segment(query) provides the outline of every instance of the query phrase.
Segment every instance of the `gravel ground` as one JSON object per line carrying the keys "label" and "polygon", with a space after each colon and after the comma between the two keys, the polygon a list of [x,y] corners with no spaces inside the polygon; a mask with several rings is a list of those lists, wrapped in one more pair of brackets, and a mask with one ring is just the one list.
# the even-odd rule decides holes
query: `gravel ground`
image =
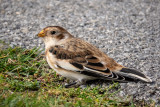
{"label": "gravel ground", "polygon": [[43,28],[50,25],[55,25],[62,26],[68,30],[72,34],[76,36],[84,39],[90,42],[100,48],[105,52],[111,57],[121,64],[125,66],[141,70],[152,79],[155,83],[150,84],[138,83],[120,83],[122,89],[119,93],[120,96],[131,95],[137,100],[144,99],[147,101],[151,99],[156,101],[157,105],[160,105],[160,1],[158,0],[81,0],[81,3],[74,0],[33,0],[0,0],[0,40],[4,41],[12,46],[19,46],[27,48],[31,48],[36,46],[40,46],[44,45],[41,39],[34,36]]}

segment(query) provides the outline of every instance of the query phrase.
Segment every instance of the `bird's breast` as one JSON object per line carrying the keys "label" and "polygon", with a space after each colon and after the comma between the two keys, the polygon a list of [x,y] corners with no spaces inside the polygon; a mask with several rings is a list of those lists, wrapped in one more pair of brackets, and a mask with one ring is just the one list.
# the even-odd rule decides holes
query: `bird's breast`
{"label": "bird's breast", "polygon": [[56,60],[54,56],[55,55],[53,55],[48,51],[46,51],[45,56],[46,54],[46,59],[50,67],[53,69],[56,67],[54,66],[56,62]]}

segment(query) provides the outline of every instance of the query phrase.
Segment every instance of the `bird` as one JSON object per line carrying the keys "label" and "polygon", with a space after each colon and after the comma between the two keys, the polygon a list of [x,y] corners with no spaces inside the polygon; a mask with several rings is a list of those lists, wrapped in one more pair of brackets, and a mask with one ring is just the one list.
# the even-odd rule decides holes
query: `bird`
{"label": "bird", "polygon": [[45,53],[46,59],[50,67],[60,75],[75,81],[64,86],[67,88],[70,87],[78,87],[81,85],[87,84],[85,83],[88,82],[86,81],[99,79],[112,81],[127,82],[134,82],[141,81],[147,83],[151,83],[152,81],[150,78],[143,73],[138,70],[132,69],[119,64],[112,58],[111,58],[106,54],[96,47],[88,42],[80,38],[75,37],[62,27],[58,26],[48,26],[44,28],[36,35],[39,37],[41,37],[44,42],[45,46]]}

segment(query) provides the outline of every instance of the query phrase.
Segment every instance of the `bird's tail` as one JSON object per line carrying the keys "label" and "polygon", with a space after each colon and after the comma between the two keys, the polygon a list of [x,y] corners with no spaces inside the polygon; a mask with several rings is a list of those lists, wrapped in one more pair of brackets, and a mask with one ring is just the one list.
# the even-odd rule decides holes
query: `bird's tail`
{"label": "bird's tail", "polygon": [[135,81],[133,82],[139,81],[148,82],[148,83],[153,81],[148,77],[142,73],[136,70],[128,68],[122,68],[120,71],[115,73],[116,74],[121,78],[116,78],[121,81],[121,80],[124,81]]}

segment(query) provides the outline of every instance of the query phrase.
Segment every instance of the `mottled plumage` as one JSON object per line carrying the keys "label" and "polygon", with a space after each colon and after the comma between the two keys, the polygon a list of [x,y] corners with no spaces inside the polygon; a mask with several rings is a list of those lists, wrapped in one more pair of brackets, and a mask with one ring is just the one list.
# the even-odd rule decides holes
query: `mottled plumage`
{"label": "mottled plumage", "polygon": [[94,46],[87,42],[78,38],[73,37],[70,33],[63,28],[58,26],[51,26],[44,28],[38,35],[38,36],[43,38],[45,45],[45,52],[48,64],[59,74],[65,77],[76,80],[75,84],[70,84],[73,85],[78,86],[84,83],[88,80],[99,79],[113,80],[120,81],[138,81],[140,80],[146,82],[151,82],[151,79],[150,79],[142,73],[133,69],[130,69],[123,66],[119,64],[111,58]]}

